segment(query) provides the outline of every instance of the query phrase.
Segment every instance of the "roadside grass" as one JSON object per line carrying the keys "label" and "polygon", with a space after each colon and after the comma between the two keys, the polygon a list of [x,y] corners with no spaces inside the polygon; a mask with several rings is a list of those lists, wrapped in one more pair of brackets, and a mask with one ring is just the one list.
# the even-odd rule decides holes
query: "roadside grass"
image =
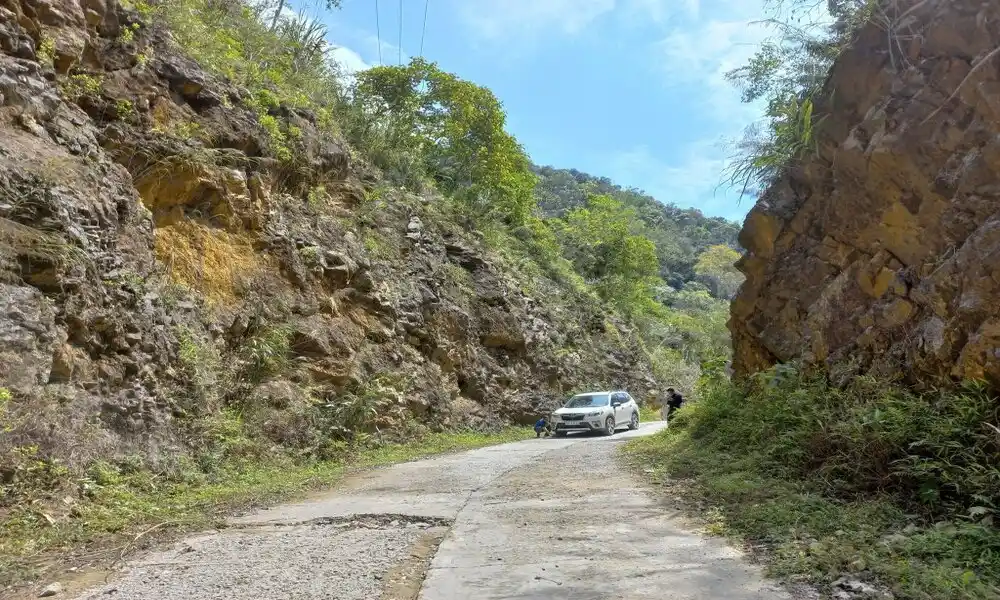
{"label": "roadside grass", "polygon": [[995,522],[1000,493],[1000,403],[976,387],[922,397],[882,382],[861,378],[843,391],[789,371],[767,373],[743,388],[724,380],[702,384],[698,401],[682,409],[668,431],[628,442],[623,452],[632,467],[704,524],[707,533],[730,537],[764,562],[770,575],[787,581],[826,585],[845,575],[890,589],[897,600],[994,600],[1000,597],[1000,534]]}
{"label": "roadside grass", "polygon": [[534,435],[529,428],[510,428],[491,433],[467,432],[434,433],[412,442],[358,450],[343,460],[296,464],[292,460],[256,464],[245,462],[224,465],[207,474],[196,468],[181,467],[166,473],[106,463],[96,463],[78,483],[81,492],[75,497],[67,497],[65,514],[54,516],[33,503],[19,505],[0,515],[0,590],[58,573],[62,568],[108,564],[124,558],[128,553],[155,540],[203,528],[224,526],[225,517],[233,512],[278,503],[310,491],[332,486],[353,471],[410,461],[441,454],[526,439]]}
{"label": "roadside grass", "polygon": [[662,420],[659,409],[655,407],[646,405],[640,405],[640,418],[641,422],[658,421]]}

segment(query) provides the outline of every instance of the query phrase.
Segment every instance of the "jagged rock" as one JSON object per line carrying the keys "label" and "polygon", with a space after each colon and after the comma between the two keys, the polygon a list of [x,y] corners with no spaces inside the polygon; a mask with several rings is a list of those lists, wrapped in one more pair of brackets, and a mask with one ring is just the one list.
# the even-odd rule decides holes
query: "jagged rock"
{"label": "jagged rock", "polygon": [[885,590],[881,590],[859,579],[850,577],[842,577],[831,584],[832,592],[834,598],[846,600],[892,600],[893,594]]}
{"label": "jagged rock", "polygon": [[287,380],[277,380],[263,383],[252,392],[251,396],[256,406],[267,406],[277,409],[286,409],[307,400],[309,395],[297,385]]}
{"label": "jagged rock", "polygon": [[783,176],[765,192],[746,218],[739,242],[748,250],[737,266],[748,276],[731,307],[735,375],[745,376],[779,362],[798,360],[827,368],[838,381],[866,371],[886,378],[901,374],[914,384],[971,378],[1000,383],[1000,288],[1000,188],[995,183],[1000,175],[1000,108],[994,100],[1000,79],[995,68],[972,69],[968,60],[954,60],[956,53],[980,60],[1000,45],[1000,32],[983,25],[1000,19],[1000,5],[960,0],[946,3],[917,3],[907,12],[912,28],[921,30],[920,43],[911,45],[909,58],[897,64],[879,25],[868,25],[835,63],[821,98],[837,97],[832,103],[818,102],[815,114],[825,115],[815,134],[820,152]]}
{"label": "jagged rock", "polygon": [[0,284],[0,381],[4,382],[3,386],[27,393],[32,387],[45,383],[49,380],[54,350],[59,340],[55,324],[55,314],[51,302],[38,291],[29,287]]}
{"label": "jagged rock", "polygon": [[449,256],[454,258],[460,265],[467,269],[472,270],[484,267],[488,264],[482,257],[469,247],[456,243],[445,243],[445,249]]}

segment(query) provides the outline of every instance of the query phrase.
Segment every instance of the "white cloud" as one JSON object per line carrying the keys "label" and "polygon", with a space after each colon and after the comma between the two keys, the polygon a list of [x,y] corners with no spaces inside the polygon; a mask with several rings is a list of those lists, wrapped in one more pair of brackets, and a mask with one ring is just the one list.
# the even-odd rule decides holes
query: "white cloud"
{"label": "white cloud", "polygon": [[399,62],[404,65],[408,63],[412,57],[404,51],[400,52],[400,47],[384,40],[380,41],[376,35],[363,32],[352,32],[347,36],[350,41],[350,46],[334,44],[331,54],[334,61],[338,63],[346,75],[350,75],[377,65],[395,65]]}
{"label": "white cloud", "polygon": [[625,3],[628,10],[635,17],[648,20],[656,24],[662,24],[672,17],[678,16],[686,18],[698,19],[701,8],[701,0],[627,0]]}
{"label": "white cloud", "polygon": [[352,75],[357,72],[370,68],[372,65],[365,61],[360,54],[349,48],[342,46],[336,46],[331,52],[331,58],[340,66],[343,71],[344,75]]}
{"label": "white cloud", "polygon": [[699,97],[703,97],[710,110],[709,116],[727,123],[748,123],[760,114],[760,105],[744,105],[740,100],[738,92],[726,78],[726,73],[743,65],[758,49],[761,42],[772,33],[768,27],[746,20],[708,20],[692,27],[672,29],[655,47],[655,55],[662,59],[661,66],[666,86],[686,88]]}

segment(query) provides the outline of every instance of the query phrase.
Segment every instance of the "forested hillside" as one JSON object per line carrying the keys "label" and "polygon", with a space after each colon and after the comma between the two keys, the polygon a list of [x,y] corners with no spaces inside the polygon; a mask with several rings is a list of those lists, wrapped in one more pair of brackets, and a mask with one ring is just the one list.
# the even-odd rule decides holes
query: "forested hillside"
{"label": "forested hillside", "polygon": [[737,235],[739,230],[738,224],[718,217],[711,218],[692,208],[678,208],[667,198],[657,199],[634,188],[625,188],[604,177],[593,176],[573,169],[562,169],[535,165],[532,169],[539,178],[536,193],[542,214],[551,217],[559,217],[571,210],[584,206],[589,196],[597,194],[609,196],[633,210],[643,225],[642,233],[655,243],[660,264],[660,276],[671,286],[678,288],[697,277],[695,266],[699,256],[712,246],[723,245],[738,251]]}

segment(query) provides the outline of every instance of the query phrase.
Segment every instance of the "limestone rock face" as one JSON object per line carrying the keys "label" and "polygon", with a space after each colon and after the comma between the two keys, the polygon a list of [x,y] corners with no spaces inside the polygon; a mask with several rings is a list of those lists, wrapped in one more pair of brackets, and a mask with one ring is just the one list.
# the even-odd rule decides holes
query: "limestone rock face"
{"label": "limestone rock face", "polygon": [[838,59],[828,79],[817,114],[827,114],[818,131],[819,152],[781,178],[759,200],[746,219],[739,241],[748,252],[738,265],[748,278],[732,304],[730,326],[734,340],[734,371],[743,377],[778,362],[798,360],[827,369],[837,379],[860,373],[905,376],[911,384],[930,384],[975,377],[1000,382],[1000,58],[995,50],[1000,44],[1000,4],[967,0],[919,2],[903,1],[889,37],[882,23],[866,27],[855,44]]}

